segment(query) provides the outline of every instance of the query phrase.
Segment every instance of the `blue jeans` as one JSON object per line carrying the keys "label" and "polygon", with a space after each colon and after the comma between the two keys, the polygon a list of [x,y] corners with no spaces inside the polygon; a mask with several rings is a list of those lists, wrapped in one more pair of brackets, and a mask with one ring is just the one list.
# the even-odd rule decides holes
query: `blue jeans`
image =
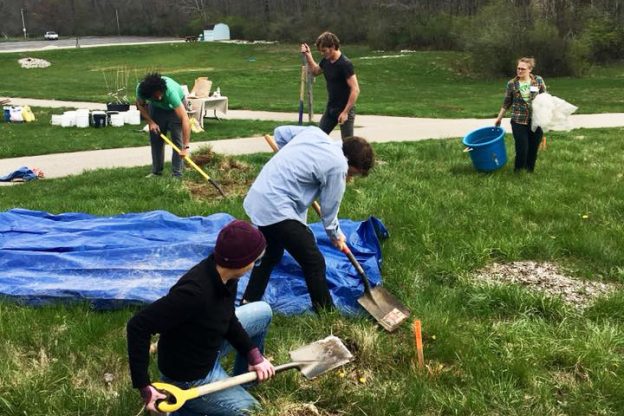
{"label": "blue jeans", "polygon": [[[189,416],[212,415],[225,416],[244,415],[248,411],[258,406],[258,402],[241,386],[236,386],[231,388],[205,395],[189,401],[179,410],[171,415],[180,416]],[[262,352],[264,347],[264,341],[272,316],[271,306],[264,302],[252,302],[236,308],[236,315],[244,328],[254,343]],[[222,345],[213,368],[204,378],[188,382],[179,382],[162,376],[163,381],[177,386],[182,389],[186,389],[210,383],[230,377],[219,361],[226,355],[234,349],[226,340]],[[237,353],[232,377],[248,371],[247,357]]]}

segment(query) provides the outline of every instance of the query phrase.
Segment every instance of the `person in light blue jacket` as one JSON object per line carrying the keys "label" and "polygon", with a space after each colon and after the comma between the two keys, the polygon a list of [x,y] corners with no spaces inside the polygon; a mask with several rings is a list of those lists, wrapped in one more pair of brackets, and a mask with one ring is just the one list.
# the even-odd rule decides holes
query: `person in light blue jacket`
{"label": "person in light blue jacket", "polygon": [[275,129],[274,137],[280,150],[264,167],[250,189],[244,201],[244,209],[251,220],[262,232],[267,242],[266,252],[260,264],[253,269],[249,283],[243,296],[242,303],[254,302],[262,298],[274,266],[279,263],[286,249],[302,268],[313,306],[316,311],[334,308],[325,275],[326,267],[324,258],[318,247],[313,234],[306,224],[308,206],[317,198],[322,208],[322,223],[332,243],[340,250],[345,244],[345,237],[339,226],[338,214],[347,181],[354,176],[367,176],[374,163],[374,154],[370,145],[365,139],[355,136],[335,141],[318,127],[282,126]]}

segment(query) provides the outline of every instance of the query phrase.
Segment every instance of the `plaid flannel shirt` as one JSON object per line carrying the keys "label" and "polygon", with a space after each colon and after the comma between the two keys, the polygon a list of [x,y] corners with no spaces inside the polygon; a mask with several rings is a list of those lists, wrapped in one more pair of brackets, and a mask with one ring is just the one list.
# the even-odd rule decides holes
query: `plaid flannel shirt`
{"label": "plaid flannel shirt", "polygon": [[511,107],[512,111],[511,119],[514,123],[528,125],[531,114],[531,101],[540,93],[546,92],[546,86],[543,79],[539,76],[531,74],[530,77],[531,87],[536,86],[539,90],[530,92],[530,102],[525,101],[520,92],[519,83],[519,78],[515,77],[508,82],[506,88],[506,92],[502,106],[507,110]]}

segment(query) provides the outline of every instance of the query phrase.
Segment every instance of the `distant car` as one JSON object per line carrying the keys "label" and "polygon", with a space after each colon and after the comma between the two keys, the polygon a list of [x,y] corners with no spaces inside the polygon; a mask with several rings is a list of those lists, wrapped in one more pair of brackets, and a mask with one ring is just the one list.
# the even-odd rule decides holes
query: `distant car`
{"label": "distant car", "polygon": [[59,38],[57,33],[53,31],[49,31],[44,34],[44,38],[47,40],[58,40],[58,38]]}

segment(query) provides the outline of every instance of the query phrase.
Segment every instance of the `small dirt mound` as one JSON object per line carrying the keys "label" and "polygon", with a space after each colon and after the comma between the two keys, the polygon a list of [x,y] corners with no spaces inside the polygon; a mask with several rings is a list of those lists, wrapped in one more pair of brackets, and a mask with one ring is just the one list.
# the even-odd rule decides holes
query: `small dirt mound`
{"label": "small dirt mound", "polygon": [[561,297],[563,301],[581,309],[586,307],[598,297],[617,289],[617,285],[591,281],[585,281],[569,277],[563,274],[557,266],[551,263],[540,263],[528,261],[503,264],[495,263],[477,272],[476,278],[487,282],[498,283],[508,283],[519,284],[533,290],[541,292],[549,296]]}
{"label": "small dirt mound", "polygon": [[[206,171],[211,178],[218,182],[225,192],[228,197],[244,195],[249,188],[255,177],[250,165],[231,156],[225,156],[215,153],[209,148],[200,149],[201,153],[192,155],[192,160],[199,166]],[[199,182],[195,180],[185,182],[187,187],[193,196],[197,198],[212,198],[221,196],[217,190],[210,182],[203,180]]]}
{"label": "small dirt mound", "polygon": [[201,167],[212,164],[217,156],[215,152],[211,151],[213,150],[209,148],[207,149],[203,149],[202,153],[192,155],[191,158],[195,164]]}

